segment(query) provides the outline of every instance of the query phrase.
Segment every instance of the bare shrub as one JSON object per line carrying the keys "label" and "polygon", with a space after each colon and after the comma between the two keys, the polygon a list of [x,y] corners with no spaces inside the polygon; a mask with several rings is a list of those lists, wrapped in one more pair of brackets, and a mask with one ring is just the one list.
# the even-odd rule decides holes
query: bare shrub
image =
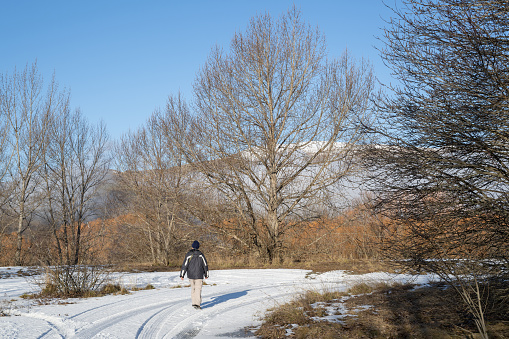
{"label": "bare shrub", "polygon": [[111,282],[110,272],[103,266],[62,265],[61,265],[57,266],[46,267],[42,279],[35,281],[42,288],[39,296],[46,297],[88,297],[98,295],[103,291],[103,294],[116,292],[118,289],[107,288],[110,292],[105,291],[105,286],[114,286]]}

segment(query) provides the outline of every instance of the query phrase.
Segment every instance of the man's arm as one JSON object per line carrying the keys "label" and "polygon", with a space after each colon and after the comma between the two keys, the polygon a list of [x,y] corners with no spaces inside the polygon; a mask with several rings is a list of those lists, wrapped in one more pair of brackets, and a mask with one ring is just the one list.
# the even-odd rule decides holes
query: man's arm
{"label": "man's arm", "polygon": [[186,256],[183,263],[181,267],[180,276],[181,280],[183,280],[188,268],[190,257],[191,259],[192,255],[186,255]]}
{"label": "man's arm", "polygon": [[209,276],[208,267],[207,261],[204,254],[201,255],[203,262],[205,276],[206,280]]}

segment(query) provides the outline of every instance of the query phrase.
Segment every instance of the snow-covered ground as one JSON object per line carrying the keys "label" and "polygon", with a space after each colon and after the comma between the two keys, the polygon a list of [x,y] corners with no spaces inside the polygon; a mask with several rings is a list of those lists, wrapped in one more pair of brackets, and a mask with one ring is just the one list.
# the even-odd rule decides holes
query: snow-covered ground
{"label": "snow-covered ground", "polygon": [[0,311],[12,315],[0,317],[0,338],[187,338],[255,338],[254,333],[244,331],[246,327],[260,325],[260,318],[267,309],[289,300],[296,294],[305,290],[336,289],[341,291],[360,282],[395,281],[409,281],[424,285],[430,278],[425,276],[416,277],[383,273],[374,273],[363,275],[349,275],[342,271],[334,271],[321,274],[311,274],[307,270],[287,269],[228,270],[211,271],[202,292],[202,310],[192,309],[190,298],[190,288],[180,286],[187,285],[187,279],[182,282],[176,272],[118,274],[115,281],[128,288],[143,287],[151,283],[156,289],[135,291],[125,295],[111,295],[97,298],[57,300],[47,305],[41,305],[18,297],[24,293],[33,293],[39,289],[32,278],[23,278],[11,273],[17,272],[19,268],[0,268]]}

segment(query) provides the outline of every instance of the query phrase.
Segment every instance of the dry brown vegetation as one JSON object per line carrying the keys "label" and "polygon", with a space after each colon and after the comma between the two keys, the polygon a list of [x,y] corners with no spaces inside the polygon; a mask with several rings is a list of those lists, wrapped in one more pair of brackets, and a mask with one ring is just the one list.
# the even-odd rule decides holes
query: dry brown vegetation
{"label": "dry brown vegetation", "polygon": [[[314,269],[317,263],[344,263],[351,259],[362,259],[366,262],[374,262],[379,256],[379,236],[374,220],[367,215],[361,205],[335,218],[322,217],[300,226],[299,231],[290,231],[284,235],[283,261],[276,264],[286,267],[298,267]],[[181,238],[178,246],[173,247],[171,257],[164,265],[153,261],[150,252],[150,241],[153,241],[141,227],[145,222],[142,218],[128,215],[107,219],[96,219],[81,226],[81,235],[82,257],[95,264],[111,264],[121,266],[143,266],[149,270],[151,266],[173,268],[178,268],[181,263],[181,257],[194,239]],[[197,228],[191,233],[200,241],[209,261],[213,263],[214,269],[227,268],[266,267],[270,264],[256,250],[239,242],[227,232],[221,232],[217,227]],[[26,265],[53,264],[58,255],[54,236],[51,229],[40,227],[37,231],[31,230],[24,239],[24,248],[30,250],[25,252],[23,260]],[[16,233],[0,235],[0,265],[11,265],[16,247]]]}
{"label": "dry brown vegetation", "polygon": [[[476,327],[472,318],[454,290],[443,285],[437,284],[431,286],[416,288],[412,285],[374,286],[359,284],[344,293],[328,291],[322,294],[312,291],[305,292],[288,304],[281,305],[270,311],[264,318],[263,325],[255,332],[262,338],[426,338],[476,338]],[[488,332],[491,338],[509,338],[509,325],[507,321],[507,303],[502,306],[496,292],[505,290],[499,286],[494,288],[491,300],[487,308],[489,317]],[[317,319],[332,313],[341,316],[339,321],[332,322]]]}

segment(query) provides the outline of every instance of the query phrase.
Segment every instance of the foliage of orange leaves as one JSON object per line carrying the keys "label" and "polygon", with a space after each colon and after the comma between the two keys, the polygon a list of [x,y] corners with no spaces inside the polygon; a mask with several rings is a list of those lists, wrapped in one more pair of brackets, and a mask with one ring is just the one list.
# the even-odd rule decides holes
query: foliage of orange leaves
{"label": "foliage of orange leaves", "polygon": [[[14,232],[7,234],[0,234],[0,266],[8,266],[13,264],[16,250],[17,242],[17,234]],[[22,249],[23,248],[28,250],[22,253],[22,261],[25,262],[29,261],[33,261],[33,256],[29,250],[34,247],[33,242],[28,239],[24,238],[23,239]]]}
{"label": "foliage of orange leaves", "polygon": [[[286,256],[299,260],[303,260],[313,257],[324,257],[328,260],[335,260],[339,258],[373,258],[378,257],[380,248],[380,231],[379,224],[362,205],[346,212],[340,216],[332,218],[326,216],[310,221],[291,221],[280,226],[285,229],[281,239]],[[254,232],[249,232],[247,227],[239,227],[239,220],[232,218],[221,222],[215,225],[215,229],[218,230],[221,240],[225,247],[241,253],[246,254],[253,249],[254,233],[258,237],[255,241],[262,242],[269,240],[264,238],[264,233],[261,229],[265,226],[262,222],[256,223]]]}
{"label": "foliage of orange leaves", "polygon": [[141,231],[131,226],[137,223],[137,217],[129,214],[105,220],[99,219],[88,223],[84,230],[88,236],[88,243],[87,250],[89,254],[95,262],[105,264],[135,261],[138,259],[143,260],[148,256],[148,251],[144,242],[145,238]]}
{"label": "foliage of orange leaves", "polygon": [[[138,233],[127,226],[133,223],[135,218],[131,215],[124,215],[119,217],[106,220],[98,219],[81,225],[81,262],[103,264],[115,263],[132,260],[137,256],[137,251],[143,253],[143,249],[137,248],[140,237]],[[59,258],[55,236],[51,230],[40,226],[38,229],[27,232],[23,239],[22,254],[24,265],[54,264],[59,263]],[[0,265],[5,266],[12,265],[16,249],[17,237],[16,232],[8,234],[0,234]],[[70,254],[75,253],[71,233],[76,231],[76,224],[67,229],[68,250]],[[61,227],[55,234],[59,237],[65,263],[66,250],[64,243],[64,232]]]}
{"label": "foliage of orange leaves", "polygon": [[288,239],[289,249],[295,254],[305,257],[313,257],[320,256],[332,261],[342,258],[373,258],[378,256],[380,239],[380,235],[378,225],[366,214],[359,214],[357,210],[351,210],[344,214],[334,218],[324,217],[305,224],[301,227],[291,229],[286,236]]}
{"label": "foliage of orange leaves", "polygon": [[[286,223],[282,240],[285,257],[297,260],[303,260],[318,257],[328,260],[336,260],[342,258],[373,258],[378,256],[380,235],[378,226],[369,214],[360,207],[335,218],[324,217],[311,221]],[[135,227],[141,223],[138,217],[129,214],[105,220],[99,219],[83,224],[81,228],[82,238],[82,262],[102,264],[151,261],[147,237],[142,227]],[[226,249],[227,253],[234,255],[250,255],[256,250],[253,237],[253,232],[241,227],[235,219],[228,219],[215,225],[213,235],[217,239],[208,246],[209,251],[218,253]],[[54,236],[50,230],[36,232],[26,237],[24,245],[25,264],[39,264],[42,258],[46,258],[46,263],[53,264],[58,256]],[[15,253],[16,233],[0,235],[0,265],[7,265],[11,263]],[[261,242],[270,240],[259,237],[256,241]],[[58,230],[57,235],[62,238],[62,230]],[[264,228],[261,223],[255,227]]]}

